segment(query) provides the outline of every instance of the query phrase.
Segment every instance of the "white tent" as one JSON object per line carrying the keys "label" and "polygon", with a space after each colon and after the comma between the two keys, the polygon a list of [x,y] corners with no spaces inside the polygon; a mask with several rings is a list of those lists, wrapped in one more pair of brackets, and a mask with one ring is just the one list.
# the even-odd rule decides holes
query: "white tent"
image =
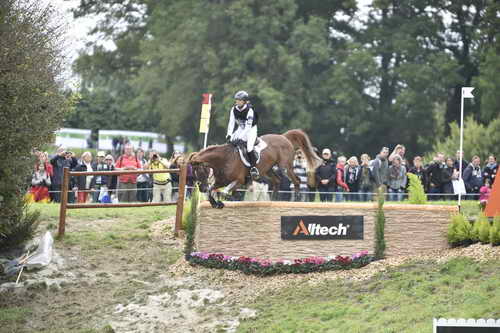
{"label": "white tent", "polygon": [[141,148],[145,150],[154,149],[161,153],[167,153],[167,146],[163,135],[151,132],[145,132],[121,130],[99,130],[98,137],[98,144],[99,150],[111,150],[117,147],[113,147],[113,140],[116,142],[121,139],[129,142],[136,148]]}
{"label": "white tent", "polygon": [[88,148],[88,139],[90,139],[91,134],[91,130],[85,129],[63,128],[55,132],[56,139],[54,143],[58,146],[63,146],[69,148],[79,148],[84,149]]}

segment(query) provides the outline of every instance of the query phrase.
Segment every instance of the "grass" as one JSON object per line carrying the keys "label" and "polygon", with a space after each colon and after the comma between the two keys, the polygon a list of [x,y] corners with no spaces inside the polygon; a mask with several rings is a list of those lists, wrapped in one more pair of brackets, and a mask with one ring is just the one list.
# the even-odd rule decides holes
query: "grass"
{"label": "grass", "polygon": [[[67,231],[63,241],[68,245],[79,245],[88,249],[97,249],[107,247],[121,249],[125,247],[127,241],[148,240],[149,229],[152,223],[173,216],[176,208],[175,206],[162,207],[100,208],[76,209],[67,210],[67,223],[84,224],[86,222],[103,220],[99,224],[99,228],[91,227],[87,228],[83,227],[79,228],[80,230],[72,232]],[[46,229],[51,230],[57,229],[59,217],[59,204],[41,204],[33,203],[30,208],[41,211],[41,220]],[[120,223],[107,223],[111,220],[121,220]]]}
{"label": "grass", "polygon": [[12,307],[8,308],[0,308],[0,327],[11,327],[14,333],[18,329],[22,328],[26,322],[28,317],[31,312],[31,310],[27,308],[23,307]]}
{"label": "grass", "polygon": [[102,221],[102,225],[100,225],[98,229],[90,227],[74,232],[67,232],[64,238],[59,241],[71,246],[77,245],[85,249],[99,249],[109,247],[117,249],[123,249],[127,246],[127,242],[136,241],[149,240],[149,228],[152,223],[156,221],[156,218],[138,219],[138,220],[131,218],[117,223],[109,224],[109,221]]}
{"label": "grass", "polygon": [[[169,206],[161,207],[155,206],[153,207],[138,207],[122,208],[97,208],[75,209],[67,210],[67,218],[74,218],[92,220],[101,219],[124,218],[145,219],[145,218],[157,220],[164,219],[175,214],[175,206]],[[42,204],[38,203],[33,203],[29,208],[39,210],[41,213],[41,221],[57,222],[59,218],[59,213],[60,205],[55,203]]]}
{"label": "grass", "polygon": [[[479,215],[480,211],[479,202],[476,200],[462,200],[461,203],[461,211],[464,215],[470,219],[474,219]],[[428,201],[427,204],[432,205],[441,205],[456,206],[458,205],[458,201]]]}
{"label": "grass", "polygon": [[[31,291],[30,297],[18,297],[12,294],[0,295],[0,332],[72,332],[103,333],[112,331],[109,326],[92,328],[93,324],[86,319],[82,309],[92,311],[109,308],[116,303],[125,303],[139,290],[145,288],[143,284],[130,279],[127,274],[131,272],[138,272],[138,280],[152,282],[183,254],[179,249],[150,239],[151,227],[156,221],[163,220],[175,215],[175,206],[160,207],[81,209],[68,210],[67,224],[65,237],[55,242],[57,252],[70,257],[74,253],[78,258],[78,265],[71,267],[75,274],[88,271],[96,271],[96,288],[103,288],[99,291],[89,290],[83,285],[71,285],[64,288],[64,296],[61,291],[50,295],[50,299],[45,300],[45,290]],[[40,230],[49,229],[57,229],[59,210],[59,204],[32,204],[31,209],[41,210],[41,221]],[[62,311],[68,311],[79,315],[61,316]],[[76,321],[81,328],[75,329]]]}
{"label": "grass", "polygon": [[415,262],[387,270],[364,282],[353,282],[337,280],[325,282],[315,287],[304,285],[292,285],[287,288],[259,298],[256,303],[248,306],[259,310],[258,318],[243,321],[237,332],[388,332],[432,332],[432,318],[500,318],[500,260],[484,263],[477,263],[467,258],[457,258],[443,264],[438,264],[431,262]]}

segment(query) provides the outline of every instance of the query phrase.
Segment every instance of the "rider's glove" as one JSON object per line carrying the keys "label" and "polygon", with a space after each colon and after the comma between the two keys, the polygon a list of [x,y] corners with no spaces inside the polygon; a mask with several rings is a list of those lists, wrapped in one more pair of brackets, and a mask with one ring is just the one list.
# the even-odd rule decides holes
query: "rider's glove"
{"label": "rider's glove", "polygon": [[231,135],[227,135],[226,138],[226,142],[229,143],[231,142]]}

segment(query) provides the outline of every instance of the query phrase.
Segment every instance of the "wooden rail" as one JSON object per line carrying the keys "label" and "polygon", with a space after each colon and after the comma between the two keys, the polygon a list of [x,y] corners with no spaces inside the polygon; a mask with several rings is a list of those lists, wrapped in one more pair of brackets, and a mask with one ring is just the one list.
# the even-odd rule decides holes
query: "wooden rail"
{"label": "wooden rail", "polygon": [[[157,206],[162,206],[177,205],[174,233],[177,237],[182,226],[182,217],[184,204],[186,183],[187,169],[186,164],[182,164],[179,169],[147,170],[131,170],[109,171],[76,172],[70,171],[68,167],[63,168],[63,179],[61,191],[61,199],[59,219],[58,237],[63,237],[65,233],[66,215],[67,209],[100,208],[136,207]],[[157,173],[179,173],[179,193],[177,201],[154,203],[129,203],[107,204],[98,203],[94,204],[68,204],[68,192],[70,176],[108,175],[139,174],[154,174]]]}

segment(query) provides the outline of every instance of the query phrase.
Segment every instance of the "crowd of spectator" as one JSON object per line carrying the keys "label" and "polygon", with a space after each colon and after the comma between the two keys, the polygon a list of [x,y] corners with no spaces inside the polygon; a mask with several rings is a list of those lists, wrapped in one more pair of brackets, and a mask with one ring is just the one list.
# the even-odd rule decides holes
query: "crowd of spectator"
{"label": "crowd of spectator", "polygon": [[[31,182],[31,187],[28,194],[33,201],[40,202],[60,202],[63,179],[63,171],[65,167],[72,171],[90,171],[141,170],[149,170],[176,169],[183,161],[183,155],[179,152],[174,152],[170,159],[163,158],[156,150],[149,150],[147,157],[144,150],[140,148],[135,151],[131,144],[124,144],[123,153],[116,157],[99,150],[95,159],[89,151],[84,152],[79,158],[72,152],[60,147],[51,158],[46,152],[34,151],[37,158]],[[68,192],[68,203],[78,203],[97,202],[101,203],[122,202],[168,202],[176,199],[178,192],[179,176],[175,173],[146,173],[142,174],[102,175],[72,176],[69,181]],[[187,186],[192,189],[193,183],[192,169],[188,166],[187,173]],[[187,196],[192,192],[188,190]]]}
{"label": "crowd of spectator", "polygon": [[[294,163],[294,172],[300,179],[300,191],[297,196],[294,192],[294,186],[288,178],[283,170],[275,169],[275,173],[281,180],[277,201],[314,201],[319,192],[319,200],[325,202],[334,201],[338,202],[347,201],[371,201],[374,194],[381,190],[385,193],[388,201],[402,201],[407,197],[409,185],[408,172],[416,175],[427,194],[429,200],[457,200],[459,174],[461,171],[466,193],[463,199],[480,200],[483,206],[488,198],[495,178],[498,167],[496,159],[493,155],[488,156],[487,162],[482,166],[479,156],[474,156],[470,163],[463,159],[460,167],[460,151],[453,157],[438,153],[430,163],[424,165],[422,156],[416,156],[411,163],[405,158],[406,148],[402,145],[397,145],[391,154],[388,147],[383,147],[373,160],[368,154],[362,154],[359,159],[355,156],[348,158],[344,156],[338,156],[328,148],[324,148],[321,152],[323,163],[315,170],[308,170],[301,151],[297,151]],[[264,179],[258,185],[252,184],[249,190],[255,192],[256,189],[271,191],[271,184]],[[253,194],[251,198],[256,198],[257,194]]]}
{"label": "crowd of spectator", "polygon": [[[271,196],[272,187],[267,177],[254,182],[234,194],[233,200],[248,200],[315,201],[318,195],[320,201],[371,201],[374,194],[381,190],[386,193],[388,201],[403,201],[407,194],[409,185],[408,173],[414,174],[421,183],[430,200],[455,200],[456,196],[459,176],[461,171],[466,193],[464,199],[479,199],[482,205],[486,204],[497,172],[498,166],[495,156],[490,155],[482,167],[480,156],[473,156],[470,163],[463,159],[460,166],[460,151],[453,158],[438,152],[430,163],[424,164],[422,156],[415,156],[411,163],[405,158],[406,148],[402,145],[397,145],[391,154],[386,146],[373,159],[367,154],[363,154],[359,157],[338,156],[328,148],[321,150],[322,164],[314,170],[309,169],[302,152],[297,150],[293,165],[293,171],[300,181],[298,194],[285,170],[275,167],[272,172],[280,179],[278,197]],[[90,152],[84,152],[79,158],[73,153],[60,147],[51,158],[44,152],[36,152],[37,160],[32,178],[30,194],[35,201],[47,201],[60,202],[63,168],[67,167],[71,170],[78,171],[149,170],[158,170],[176,168],[183,162],[184,156],[178,152],[174,152],[168,160],[152,149],[146,153],[141,147],[135,151],[131,144],[124,144],[123,153],[114,159],[113,155],[99,151],[95,160]],[[68,201],[81,203],[90,202],[159,202],[176,200],[178,191],[179,175],[175,173],[132,174],[89,176],[73,176],[70,180]],[[188,196],[194,183],[192,171],[188,164],[187,176]]]}

